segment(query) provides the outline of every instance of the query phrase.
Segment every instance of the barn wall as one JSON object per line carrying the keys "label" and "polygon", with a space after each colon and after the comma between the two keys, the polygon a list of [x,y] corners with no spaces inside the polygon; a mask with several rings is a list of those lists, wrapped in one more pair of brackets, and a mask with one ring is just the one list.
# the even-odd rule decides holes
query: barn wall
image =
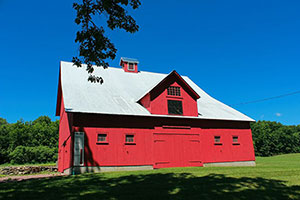
{"label": "barn wall", "polygon": [[[145,129],[139,129],[117,128],[96,128],[89,127],[82,129],[85,133],[85,166],[123,166],[146,165],[152,165],[152,142],[153,140],[152,135],[152,131]],[[97,134],[107,134],[107,142],[103,143],[97,143]],[[125,143],[125,134],[134,134],[134,143]]]}
{"label": "barn wall", "polygon": [[141,105],[144,106],[151,114],[151,106],[150,108],[151,103],[150,98],[150,94],[149,93],[145,95],[140,101]]}
{"label": "barn wall", "polygon": [[[202,149],[204,153],[203,156],[203,163],[222,162],[248,161],[254,161],[255,159],[253,144],[252,138],[251,129],[202,129],[201,141],[203,141],[202,145]],[[216,143],[214,140],[214,136],[220,136],[220,143]],[[232,136],[238,136],[238,142],[233,142]]]}
{"label": "barn wall", "polygon": [[62,172],[66,169],[70,168],[72,165],[72,151],[73,147],[71,134],[72,132],[72,114],[70,113],[66,113],[64,107],[63,98],[61,101],[60,117],[59,128],[59,139],[58,158],[58,171]]}
{"label": "barn wall", "polygon": [[[85,166],[122,166],[145,165],[152,165],[156,168],[188,166],[201,166],[205,163],[217,162],[248,161],[254,161],[255,159],[251,131],[248,122],[185,119],[148,117],[119,116],[109,115],[83,114],[75,113],[74,118],[73,126],[74,131],[80,130],[85,132]],[[108,134],[108,144],[97,144],[97,133],[103,133]],[[129,145],[125,144],[125,133],[135,134],[135,144]],[[221,145],[214,145],[214,136],[221,136]],[[239,145],[233,145],[232,140],[233,135],[239,137]]]}

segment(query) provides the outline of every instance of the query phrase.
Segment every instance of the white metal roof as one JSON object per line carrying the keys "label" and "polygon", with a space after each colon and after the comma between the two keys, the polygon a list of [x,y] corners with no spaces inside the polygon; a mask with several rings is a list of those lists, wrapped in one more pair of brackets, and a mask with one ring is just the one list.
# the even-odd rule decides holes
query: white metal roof
{"label": "white metal roof", "polygon": [[155,73],[142,71],[138,73],[130,73],[126,72],[121,68],[108,67],[106,70],[101,67],[95,67],[94,75],[101,76],[104,80],[104,84],[94,83],[87,81],[89,75],[85,69],[85,67],[79,68],[73,66],[73,63],[67,62],[61,62],[61,80],[62,90],[65,108],[67,112],[95,113],[104,114],[129,115],[144,116],[167,117],[193,118],[206,119],[228,120],[247,121],[254,121],[254,120],[232,108],[222,103],[211,97],[186,76],[181,77],[202,97],[197,100],[199,117],[190,117],[163,115],[153,115],[145,108],[138,103],[139,98],[165,78],[168,74]]}

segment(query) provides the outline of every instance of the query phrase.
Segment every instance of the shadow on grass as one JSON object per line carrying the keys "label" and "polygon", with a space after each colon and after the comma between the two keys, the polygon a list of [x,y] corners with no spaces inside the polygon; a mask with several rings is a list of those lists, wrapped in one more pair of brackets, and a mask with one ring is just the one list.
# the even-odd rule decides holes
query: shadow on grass
{"label": "shadow on grass", "polygon": [[86,174],[77,176],[59,177],[36,180],[29,180],[21,182],[16,182],[0,183],[0,199],[89,199],[148,199],[217,199],[221,200],[228,199],[300,199],[300,186],[286,186],[283,181],[260,178],[250,178],[246,177],[238,178],[228,177],[218,174],[211,174],[206,176],[198,177],[188,173],[179,174],[169,173],[163,174],[155,173],[157,174],[139,175],[132,175],[113,178],[108,178],[102,174]]}

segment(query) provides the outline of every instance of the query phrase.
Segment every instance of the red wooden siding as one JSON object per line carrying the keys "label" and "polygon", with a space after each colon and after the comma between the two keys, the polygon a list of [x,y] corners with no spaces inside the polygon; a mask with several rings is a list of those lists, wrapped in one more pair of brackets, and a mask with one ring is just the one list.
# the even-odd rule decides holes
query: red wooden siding
{"label": "red wooden siding", "polygon": [[[138,129],[116,128],[93,128],[89,127],[83,129],[85,133],[85,166],[115,166],[138,165],[152,165],[152,154],[151,156],[152,142],[153,140],[151,132],[148,130]],[[103,133],[107,134],[108,138],[107,143],[97,143],[97,134],[103,134]],[[125,134],[134,134],[134,143],[125,143]]]}
{"label": "red wooden siding", "polygon": [[58,157],[58,171],[62,171],[71,167],[73,159],[72,158],[73,153],[72,152],[73,148],[72,137],[72,114],[68,113],[65,112],[63,100],[61,100],[60,118],[59,129],[59,138]]}
{"label": "red wooden siding", "polygon": [[[255,160],[254,150],[253,145],[251,130],[249,129],[203,129],[202,140],[207,142],[203,142],[203,149],[205,149],[206,154],[203,154],[203,160],[205,163],[222,162],[244,161]],[[214,136],[220,136],[220,143],[215,143]],[[238,143],[233,143],[232,136],[238,136]]]}
{"label": "red wooden siding", "polygon": [[[59,172],[72,166],[72,138],[68,136],[71,132],[82,131],[85,133],[85,157],[84,166],[122,166],[151,165],[155,168],[195,166],[201,166],[205,163],[218,162],[247,161],[254,161],[255,159],[251,131],[248,122],[208,120],[169,118],[122,116],[87,114],[73,113],[73,117],[66,117],[69,115],[61,109],[60,135],[59,166]],[[125,134],[134,134],[134,144],[125,144]],[[107,143],[101,143],[97,142],[97,134],[107,134]],[[214,136],[221,136],[221,145],[215,145]],[[238,136],[238,145],[233,143],[232,136]],[[63,141],[66,141],[66,146],[62,147]],[[72,128],[68,127],[73,124]]]}
{"label": "red wooden siding", "polygon": [[[182,101],[183,113],[182,117],[183,116],[198,116],[198,114],[197,103],[195,99],[190,96],[186,89],[176,82],[173,82],[172,84],[164,86],[164,90],[162,92],[161,90],[159,94],[151,94],[153,95],[148,94],[143,97],[140,102],[144,107],[148,109],[148,110],[151,114],[168,115],[168,106],[167,101],[170,100]],[[167,87],[169,87],[170,86],[175,86],[180,87],[181,92],[181,96],[172,96],[167,94]]]}

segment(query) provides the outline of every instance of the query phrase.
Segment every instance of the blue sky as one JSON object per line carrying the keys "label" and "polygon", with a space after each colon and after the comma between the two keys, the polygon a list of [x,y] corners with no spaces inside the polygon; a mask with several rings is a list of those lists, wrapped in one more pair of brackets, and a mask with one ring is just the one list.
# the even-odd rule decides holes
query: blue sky
{"label": "blue sky", "polygon": [[[107,32],[118,49],[116,60],[110,61],[111,66],[117,66],[121,56],[137,58],[140,62],[139,70],[168,73],[174,69],[182,75],[187,75],[211,96],[229,105],[275,96],[300,90],[299,76],[300,72],[300,1],[259,0],[247,1],[234,0],[222,1],[198,1],[144,0],[140,8],[132,13],[140,27],[140,31],[133,35],[121,30]],[[75,12],[72,7],[73,0],[36,1],[18,1],[0,0],[0,56],[1,60],[0,93],[0,117],[6,118],[10,123],[22,118],[26,120],[33,120],[41,115],[48,115],[54,120],[58,80],[59,60],[70,61],[77,53],[78,46],[74,42],[76,32],[78,28],[74,22]],[[300,124],[300,94],[252,104],[232,106],[256,120],[267,120],[278,121],[284,124]]]}

